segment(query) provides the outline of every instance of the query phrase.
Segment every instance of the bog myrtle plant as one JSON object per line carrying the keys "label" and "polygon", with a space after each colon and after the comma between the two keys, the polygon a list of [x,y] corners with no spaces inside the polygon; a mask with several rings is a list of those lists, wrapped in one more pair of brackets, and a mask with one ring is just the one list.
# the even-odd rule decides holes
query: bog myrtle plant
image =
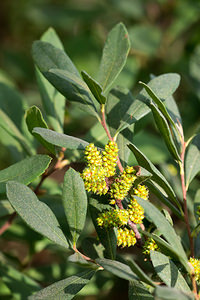
{"label": "bog myrtle plant", "polygon": [[[197,134],[185,141],[182,122],[173,94],[179,86],[180,75],[172,73],[152,77],[148,84],[140,82],[141,90],[135,97],[125,87],[115,86],[115,81],[125,65],[130,46],[128,32],[123,24],[119,23],[109,33],[103,51],[100,66],[95,80],[85,71],[79,72],[64,50],[62,43],[53,29],[49,29],[40,40],[33,43],[32,54],[36,69],[37,80],[43,106],[44,116],[38,107],[34,106],[27,108],[24,116],[22,102],[14,91],[13,96],[19,108],[20,122],[15,115],[15,108],[10,107],[0,110],[0,126],[8,141],[7,145],[14,145],[11,150],[17,153],[23,153],[18,162],[5,169],[0,171],[0,190],[2,197],[1,206],[10,205],[11,212],[7,220],[0,229],[0,234],[4,234],[12,226],[16,216],[20,216],[31,228],[42,235],[61,248],[77,255],[74,263],[81,264],[84,269],[81,273],[68,277],[43,288],[26,274],[21,275],[21,281],[26,283],[26,295],[28,299],[72,299],[97,273],[106,271],[129,282],[129,299],[199,299],[200,265],[198,246],[200,222],[200,202],[198,194],[188,206],[187,194],[190,184],[200,169],[200,135]],[[181,190],[178,196],[171,183],[151,161],[151,157],[146,157],[134,144],[134,128],[147,114],[151,114],[159,132],[164,141],[173,161],[173,167],[180,174]],[[80,110],[96,119],[96,136],[90,141],[63,134],[63,128],[65,109],[65,99]],[[52,173],[67,166],[61,196],[66,221],[60,221],[59,216],[48,201],[42,201],[42,195],[46,192],[42,188],[45,181]],[[94,223],[95,233],[92,237],[81,237],[87,220]],[[73,155],[76,161],[84,161],[84,167],[78,171],[69,166],[70,159]],[[183,235],[179,236],[176,223],[185,228],[188,237],[183,242]],[[127,257],[125,249],[129,249],[129,254],[137,249],[139,258],[136,263],[132,254]],[[37,154],[36,139],[44,147],[43,154]],[[6,285],[12,289],[11,281],[7,277],[16,275],[2,275]],[[134,155],[138,165],[130,165],[129,160],[130,154]],[[2,85],[1,89],[7,94],[10,88]],[[2,271],[7,261],[1,260]],[[137,262],[143,261],[142,268]],[[104,137],[100,141],[99,132]]]}

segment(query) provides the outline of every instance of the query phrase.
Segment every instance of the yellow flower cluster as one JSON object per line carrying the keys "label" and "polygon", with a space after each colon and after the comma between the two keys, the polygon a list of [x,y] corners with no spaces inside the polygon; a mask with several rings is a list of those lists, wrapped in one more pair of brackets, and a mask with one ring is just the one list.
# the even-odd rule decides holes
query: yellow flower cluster
{"label": "yellow flower cluster", "polygon": [[[101,195],[109,192],[109,196],[111,197],[110,204],[115,204],[116,200],[121,201],[126,197],[127,197],[137,177],[136,174],[136,170],[128,165],[120,175],[116,175],[116,168],[118,156],[118,148],[116,143],[110,140],[102,153],[92,144],[88,145],[85,150],[85,156],[87,163],[87,167],[83,170],[82,177],[84,181],[86,190]],[[141,224],[144,217],[144,209],[139,205],[134,197],[137,196],[148,200],[148,191],[146,187],[142,185],[137,185],[137,187],[133,189],[130,194],[130,200],[127,209],[115,209],[113,208],[107,211],[100,213],[97,219],[98,226],[107,228],[110,227],[115,227],[118,231],[117,242],[118,246],[127,247],[134,245],[136,242],[135,234],[133,230],[128,228],[128,222],[129,220],[137,224]]]}
{"label": "yellow flower cluster", "polygon": [[112,185],[111,184],[110,194],[113,199],[113,202],[111,199],[111,203],[113,204],[115,203],[115,199],[122,200],[126,197],[134,182],[136,178],[137,178],[135,174],[136,172],[133,167],[127,166],[124,170],[122,174],[117,177]]}
{"label": "yellow flower cluster", "polygon": [[106,182],[106,178],[114,175],[117,162],[117,158],[118,152],[117,143],[110,141],[105,147],[105,151],[103,151],[103,156],[94,144],[89,144],[85,149],[85,156],[87,163],[87,167],[83,170],[82,177],[84,181],[85,185],[85,189],[89,192],[93,192],[93,193],[101,195],[105,195],[108,191],[108,187]]}
{"label": "yellow flower cluster", "polygon": [[106,144],[105,149],[102,154],[103,154],[102,161],[103,159],[103,167],[106,173],[106,177],[110,177],[115,175],[115,172],[117,163],[118,149],[117,144],[113,141],[109,141],[107,145]]}
{"label": "yellow flower cluster", "polygon": [[87,161],[88,166],[102,167],[102,159],[100,151],[95,147],[93,143],[89,144],[85,149],[85,157]]}
{"label": "yellow flower cluster", "polygon": [[105,179],[105,173],[103,168],[101,167],[90,166],[90,167],[84,169],[84,170],[82,174],[83,181],[84,179],[85,188],[88,192],[92,191],[93,193],[102,195],[107,193],[108,189]]}
{"label": "yellow flower cluster", "polygon": [[128,205],[129,209],[128,210],[130,220],[136,224],[141,224],[143,219],[144,219],[144,210],[141,205],[140,206],[134,197],[135,195],[146,200],[148,200],[148,189],[143,185],[137,185],[137,187],[133,189],[131,196],[130,204]]}
{"label": "yellow flower cluster", "polygon": [[117,245],[123,247],[123,248],[127,246],[129,247],[135,245],[135,244],[137,241],[135,237],[135,234],[133,230],[132,229],[124,228],[118,228],[117,243]]}
{"label": "yellow flower cluster", "polygon": [[145,242],[144,246],[143,247],[144,251],[143,249],[143,253],[146,255],[149,255],[151,250],[153,251],[157,250],[158,251],[160,250],[158,246],[153,238],[148,238]]}
{"label": "yellow flower cluster", "polygon": [[124,209],[118,210],[114,209],[110,209],[112,210],[102,212],[97,219],[97,222],[99,226],[107,228],[108,227],[119,227],[123,226],[127,224],[129,218],[128,211]]}
{"label": "yellow flower cluster", "polygon": [[133,189],[133,195],[137,196],[145,200],[148,200],[149,194],[149,192],[146,186],[142,185],[138,184],[140,185],[137,185],[137,187]]}
{"label": "yellow flower cluster", "polygon": [[108,187],[106,182],[106,178],[114,175],[117,161],[118,150],[117,145],[115,142],[110,141],[105,147],[105,151],[103,151],[103,156],[101,153],[92,143],[87,146],[85,150],[85,156],[87,163],[87,167],[83,170],[82,177],[84,181],[86,190],[90,192],[90,191],[96,194],[100,194],[100,195],[108,193]]}
{"label": "yellow flower cluster", "polygon": [[189,260],[189,263],[193,266],[195,275],[195,279],[200,285],[200,260],[198,259],[192,258],[192,256]]}

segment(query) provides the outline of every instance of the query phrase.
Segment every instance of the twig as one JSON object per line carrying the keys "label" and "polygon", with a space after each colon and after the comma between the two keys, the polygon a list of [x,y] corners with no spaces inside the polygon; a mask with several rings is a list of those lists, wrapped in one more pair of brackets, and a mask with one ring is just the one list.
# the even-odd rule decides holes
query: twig
{"label": "twig", "polygon": [[9,218],[0,229],[0,235],[1,235],[10,227],[14,220],[17,214],[15,211],[14,213],[9,216]]}

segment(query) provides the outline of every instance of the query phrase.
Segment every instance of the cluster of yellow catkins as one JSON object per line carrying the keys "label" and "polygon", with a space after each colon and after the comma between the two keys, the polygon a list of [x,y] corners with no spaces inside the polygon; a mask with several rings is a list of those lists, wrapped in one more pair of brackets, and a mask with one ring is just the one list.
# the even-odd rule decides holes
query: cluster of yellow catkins
{"label": "cluster of yellow catkins", "polygon": [[88,145],[85,150],[85,158],[87,162],[87,167],[83,170],[82,177],[84,181],[86,190],[93,193],[101,195],[107,194],[109,197],[109,202],[111,205],[115,205],[117,201],[121,201],[126,197],[130,200],[127,209],[120,209],[116,206],[99,214],[97,221],[98,225],[103,228],[113,227],[117,228],[118,233],[117,238],[117,244],[122,247],[133,246],[136,242],[135,234],[133,230],[129,228],[128,223],[129,220],[136,224],[141,224],[144,217],[144,210],[138,203],[134,197],[137,196],[147,200],[148,198],[148,189],[143,185],[138,185],[133,187],[134,182],[137,178],[135,168],[128,166],[117,176],[116,170],[118,155],[118,149],[117,144],[113,141],[109,141],[102,152],[93,144]]}

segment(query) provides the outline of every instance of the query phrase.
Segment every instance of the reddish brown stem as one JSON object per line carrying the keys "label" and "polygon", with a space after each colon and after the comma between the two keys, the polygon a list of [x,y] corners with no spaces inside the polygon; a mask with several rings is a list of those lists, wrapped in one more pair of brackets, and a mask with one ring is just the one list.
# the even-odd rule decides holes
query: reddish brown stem
{"label": "reddish brown stem", "polygon": [[105,118],[105,112],[103,107],[101,111],[102,112],[102,116],[101,123],[108,137],[112,142],[113,140],[113,139],[110,134],[109,130],[108,130]]}
{"label": "reddish brown stem", "polygon": [[10,227],[14,220],[17,214],[15,211],[13,214],[11,214],[9,218],[0,229],[0,235],[1,235]]}

